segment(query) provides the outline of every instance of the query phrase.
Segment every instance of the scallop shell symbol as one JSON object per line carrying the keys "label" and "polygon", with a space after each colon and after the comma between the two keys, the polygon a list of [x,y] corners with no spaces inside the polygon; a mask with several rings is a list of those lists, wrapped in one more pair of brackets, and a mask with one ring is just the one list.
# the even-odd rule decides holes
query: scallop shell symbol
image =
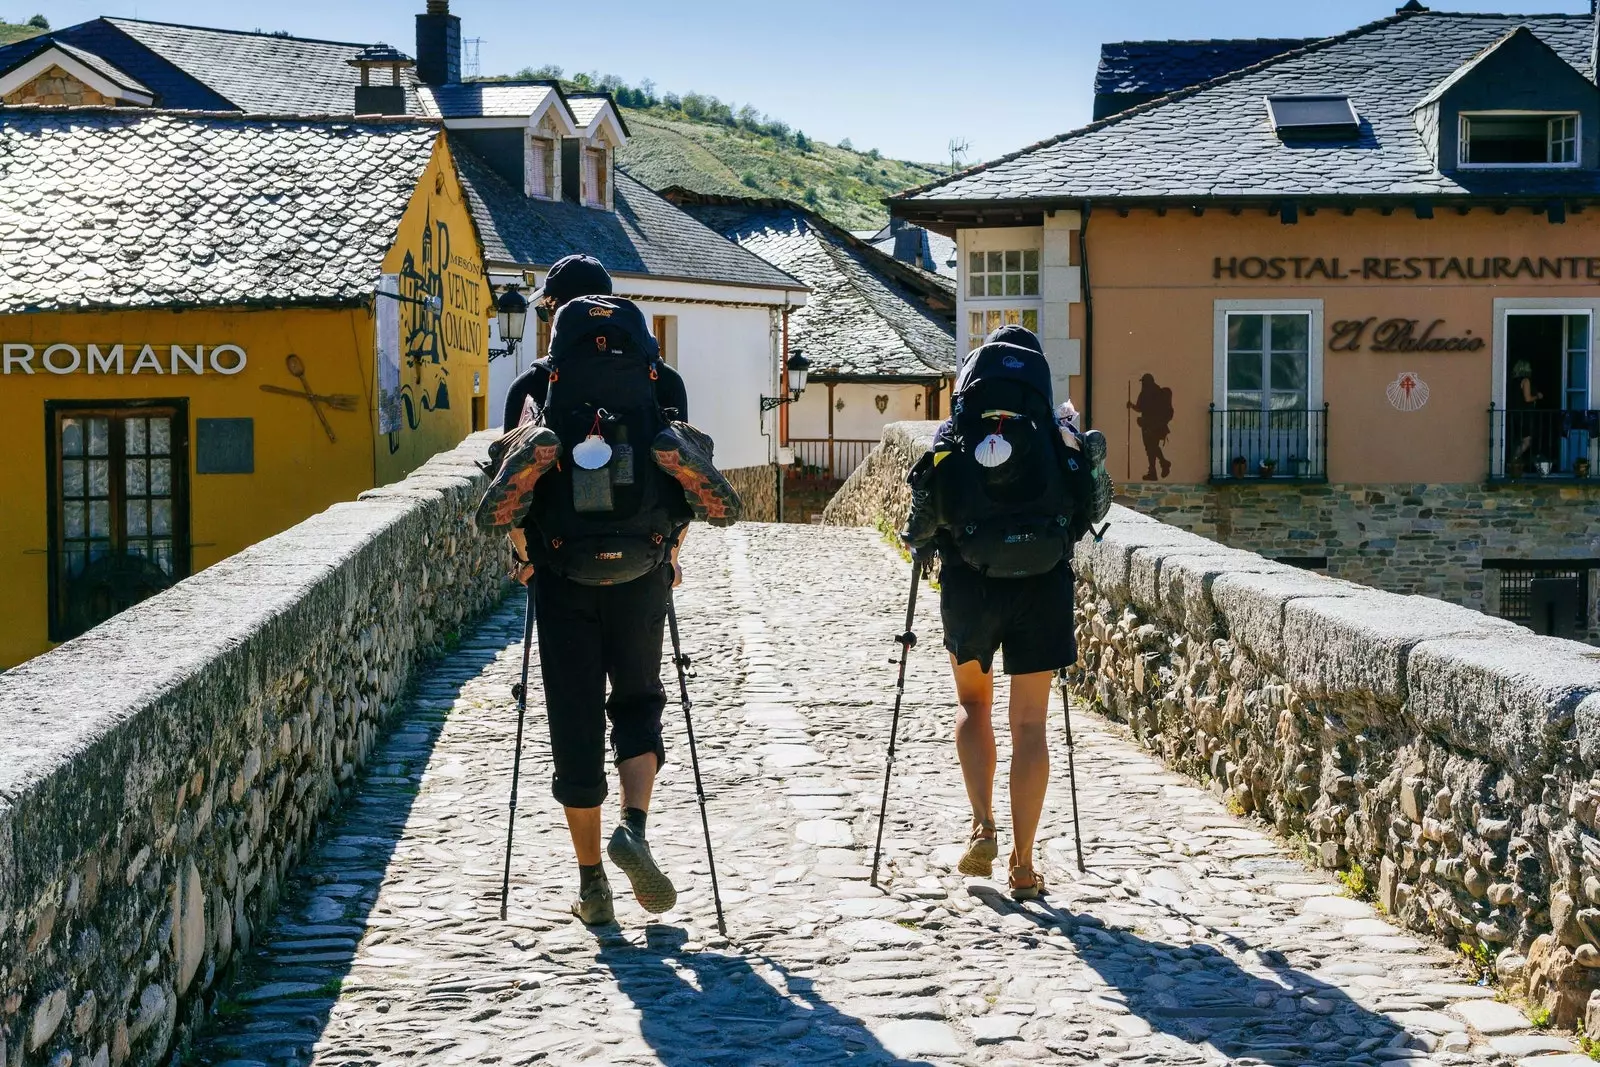
{"label": "scallop shell symbol", "polygon": [[982,440],[974,451],[974,457],[979,464],[987,468],[998,467],[1007,461],[1012,453],[1012,445],[1000,434],[991,434]]}
{"label": "scallop shell symbol", "polygon": [[572,457],[575,464],[584,470],[594,470],[605,466],[613,454],[611,446],[600,435],[590,435],[582,442],[573,448]]}
{"label": "scallop shell symbol", "polygon": [[1405,371],[1386,387],[1386,395],[1392,406],[1402,412],[1416,411],[1427,403],[1430,393],[1429,387],[1415,372]]}

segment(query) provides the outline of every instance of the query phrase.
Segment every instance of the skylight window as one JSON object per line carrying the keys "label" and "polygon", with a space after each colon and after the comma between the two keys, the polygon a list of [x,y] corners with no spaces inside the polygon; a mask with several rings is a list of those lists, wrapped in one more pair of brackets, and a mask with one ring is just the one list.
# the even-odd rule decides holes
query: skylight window
{"label": "skylight window", "polygon": [[1276,132],[1285,137],[1315,137],[1352,136],[1359,131],[1359,120],[1347,96],[1343,94],[1309,94],[1305,95],[1280,95],[1267,98],[1268,112]]}

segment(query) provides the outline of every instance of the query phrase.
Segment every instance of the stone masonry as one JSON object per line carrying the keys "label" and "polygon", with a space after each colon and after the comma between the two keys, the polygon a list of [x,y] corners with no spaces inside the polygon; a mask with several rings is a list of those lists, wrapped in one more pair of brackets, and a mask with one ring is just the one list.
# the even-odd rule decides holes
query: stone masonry
{"label": "stone masonry", "polygon": [[[232,1067],[387,1067],[405,1064],[571,1064],[724,1067],[1121,1064],[1169,1067],[1227,1063],[1370,1067],[1587,1063],[1564,1036],[1531,1031],[1525,1014],[1467,976],[1451,952],[1408,935],[1287,851],[1258,820],[1230,814],[1219,797],[1163,766],[1117,723],[1076,711],[1076,764],[1088,873],[1075,871],[1066,761],[1055,711],[1050,796],[1039,841],[1050,898],[1020,906],[1004,895],[1004,876],[965,879],[954,872],[969,818],[950,737],[955,705],[932,591],[919,599],[885,844],[881,892],[868,884],[908,566],[874,530],[748,525],[690,532],[677,604],[685,651],[694,659],[695,726],[730,937],[716,929],[681,711],[668,707],[668,755],[650,812],[650,841],[681,889],[678,908],[658,918],[642,913],[615,872],[619,923],[590,931],[566,913],[577,880],[564,823],[548,792],[551,772],[536,649],[507,922],[499,919],[499,891],[517,716],[509,691],[521,665],[522,603],[515,597],[420,679],[357,790],[285,891],[281,919],[260,935],[190,1062]],[[1000,786],[1002,847],[1009,847],[1004,785]]]}
{"label": "stone masonry", "polygon": [[[1224,544],[1273,557],[1324,558],[1328,575],[1400,593],[1426,595],[1493,614],[1499,611],[1498,571],[1485,568],[1485,560],[1591,561],[1600,555],[1600,478],[1580,481],[1525,481],[1505,484],[1307,485],[1242,484],[1213,486],[1136,483],[1118,486],[1118,501],[1140,512]],[[1595,610],[1600,583],[1589,582],[1587,640],[1600,643],[1600,614]]]}
{"label": "stone masonry", "polygon": [[771,521],[776,517],[777,501],[777,477],[775,465],[767,465],[733,469],[722,472],[739,495],[744,507],[744,516],[747,521]]}
{"label": "stone masonry", "polygon": [[319,819],[346,797],[420,661],[453,646],[461,629],[499,600],[509,559],[502,539],[481,536],[470,521],[490,436],[480,435],[426,463],[410,478],[330,509],[181,583],[42,657],[0,675],[0,964],[0,1065],[114,1067],[163,1063],[215,1004],[218,989],[275,913],[284,881],[312,843]]}
{"label": "stone masonry", "polygon": [[58,66],[51,66],[27,83],[5,95],[4,103],[8,105],[77,106],[114,106],[116,102],[88,86]]}
{"label": "stone masonry", "polygon": [[[1118,507],[1104,541],[1081,544],[1078,559],[1081,692],[1174,766],[1206,782],[1236,809],[1258,815],[1284,835],[1304,839],[1319,862],[1372,890],[1385,913],[1485,957],[1497,955],[1501,974],[1567,1026],[1583,1020],[1591,991],[1600,988],[1600,660],[1584,645],[1536,636],[1518,626],[1434,599],[1393,594],[1287,567]],[[871,466],[834,501],[832,514],[903,522],[902,490],[893,486],[898,459]],[[884,456],[917,455],[931,438],[931,424],[898,424],[886,430]],[[1600,1001],[1589,1024],[1600,1032]]]}

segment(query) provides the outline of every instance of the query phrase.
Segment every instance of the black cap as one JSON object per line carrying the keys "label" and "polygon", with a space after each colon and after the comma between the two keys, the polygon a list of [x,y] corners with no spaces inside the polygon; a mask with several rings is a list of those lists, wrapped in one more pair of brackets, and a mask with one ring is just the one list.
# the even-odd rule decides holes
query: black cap
{"label": "black cap", "polygon": [[547,273],[543,285],[533,294],[530,302],[536,304],[547,296],[560,304],[579,296],[606,295],[613,293],[612,279],[599,260],[587,255],[573,254],[558,260]]}
{"label": "black cap", "polygon": [[1018,324],[1008,324],[995,329],[985,339],[985,343],[1007,343],[1029,349],[1042,355],[1044,354],[1041,342],[1033,332]]}

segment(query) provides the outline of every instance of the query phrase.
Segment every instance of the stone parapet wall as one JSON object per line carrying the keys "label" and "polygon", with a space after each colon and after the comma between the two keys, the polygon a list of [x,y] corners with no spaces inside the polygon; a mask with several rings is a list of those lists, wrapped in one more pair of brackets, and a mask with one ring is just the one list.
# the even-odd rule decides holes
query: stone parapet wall
{"label": "stone parapet wall", "polygon": [[777,470],[775,465],[768,465],[731,469],[722,472],[739,495],[743,506],[743,516],[746,521],[765,522],[775,521],[777,513]]}
{"label": "stone parapet wall", "polygon": [[879,445],[851,475],[822,512],[825,525],[870,526],[895,530],[903,530],[910,508],[910,492],[906,480],[911,467],[931,445],[939,423],[934,420],[885,424]]}
{"label": "stone parapet wall", "polygon": [[327,813],[350,787],[418,663],[501,598],[510,557],[503,538],[479,534],[471,519],[492,434],[478,434],[401,482],[363,494],[231,557],[0,678],[0,1065],[117,1067],[161,1063],[214,1004],[221,979],[275,909],[281,885]]}
{"label": "stone parapet wall", "polygon": [[[1495,956],[1499,973],[1567,1026],[1583,1020],[1591,993],[1600,988],[1600,656],[1584,644],[1537,636],[1516,625],[1440,600],[1394,593],[1312,573],[1224,545],[1118,506],[1104,540],[1080,543],[1078,557],[1079,697],[1129,726],[1139,741],[1288,837],[1305,842],[1308,860],[1345,872],[1349,884],[1408,926]],[[883,444],[829,507],[829,522],[863,525],[904,522],[906,470],[931,436],[931,423],[887,427]]]}
{"label": "stone parapet wall", "polygon": [[[1118,500],[1137,511],[1229,545],[1275,557],[1321,557],[1327,560],[1327,574],[1399,593],[1427,595],[1494,614],[1500,609],[1497,573],[1484,567],[1485,560],[1593,560],[1600,552],[1600,478],[1576,482],[1527,481],[1510,484],[1302,485],[1173,485],[1138,483],[1118,487]],[[1587,639],[1600,642],[1600,624],[1595,607],[1598,583],[1590,582]]]}

